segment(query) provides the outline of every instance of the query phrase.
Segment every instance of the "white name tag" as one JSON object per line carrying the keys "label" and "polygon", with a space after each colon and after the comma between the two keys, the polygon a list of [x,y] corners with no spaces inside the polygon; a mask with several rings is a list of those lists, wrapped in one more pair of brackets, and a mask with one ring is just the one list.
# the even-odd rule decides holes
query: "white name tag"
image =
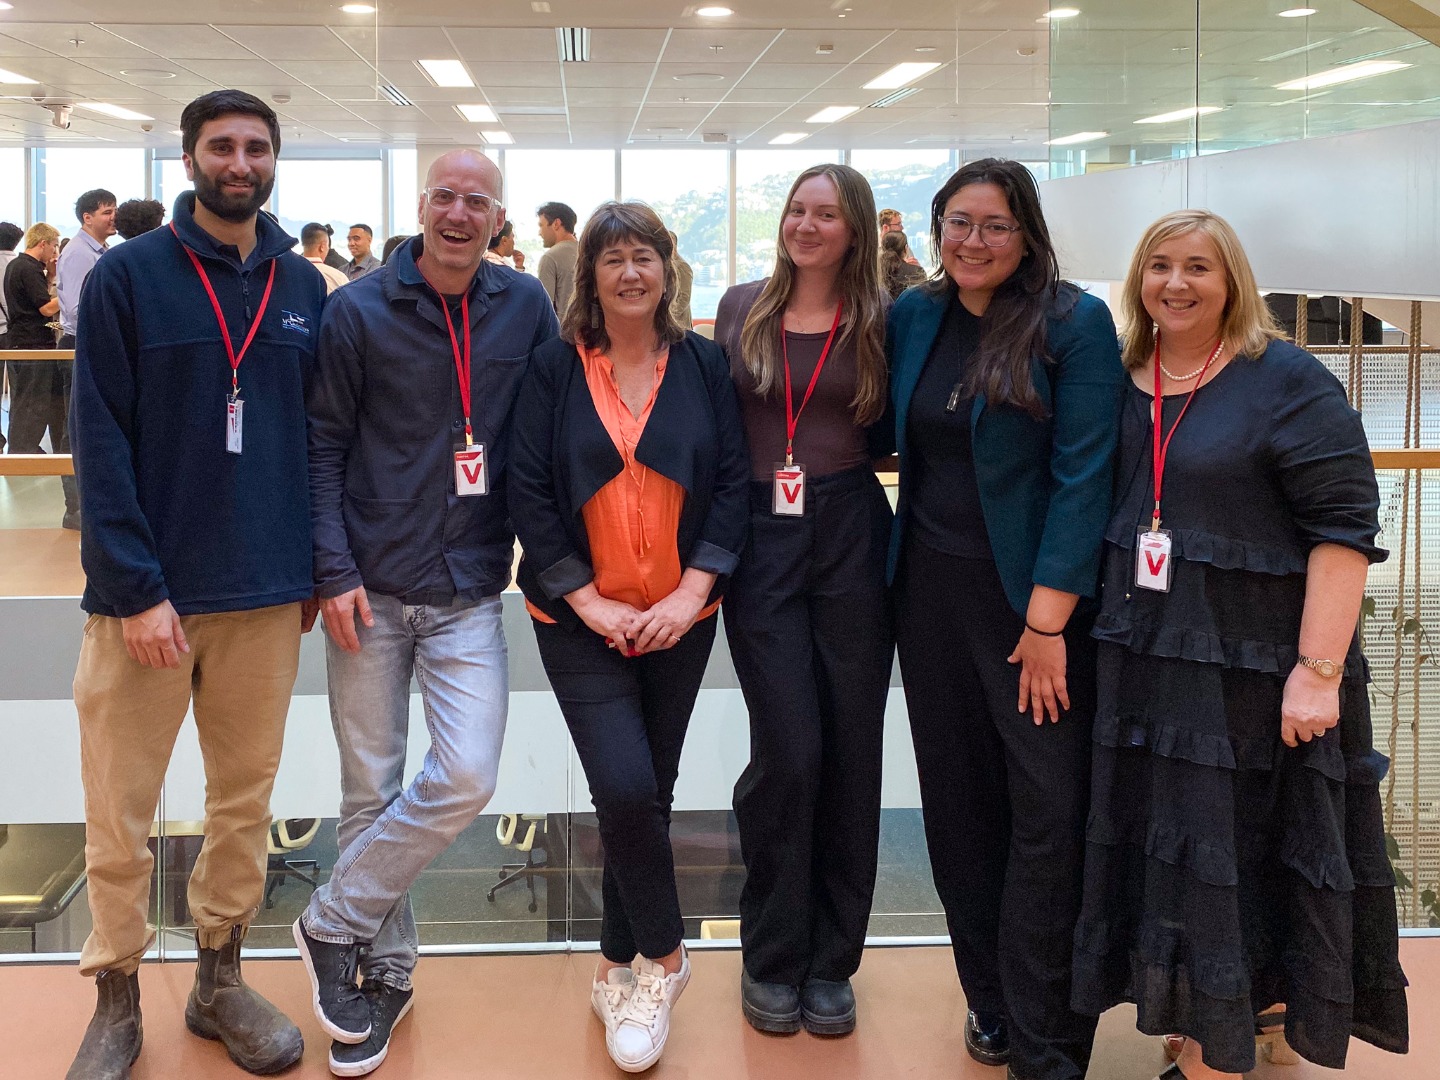
{"label": "white name tag", "polygon": [[488,494],[488,466],[484,444],[477,444],[462,450],[457,450],[454,456],[455,462],[456,495],[461,496],[482,496]]}
{"label": "white name tag", "polygon": [[1171,554],[1172,546],[1171,534],[1166,530],[1140,530],[1137,535],[1136,550],[1136,587],[1167,593],[1170,589],[1172,562]]}
{"label": "white name tag", "polygon": [[772,502],[772,511],[775,515],[786,516],[803,516],[805,505],[805,474],[803,464],[786,465],[775,466]]}
{"label": "white name tag", "polygon": [[226,444],[227,452],[238,455],[242,453],[243,441],[243,415],[244,401],[236,397],[227,397]]}

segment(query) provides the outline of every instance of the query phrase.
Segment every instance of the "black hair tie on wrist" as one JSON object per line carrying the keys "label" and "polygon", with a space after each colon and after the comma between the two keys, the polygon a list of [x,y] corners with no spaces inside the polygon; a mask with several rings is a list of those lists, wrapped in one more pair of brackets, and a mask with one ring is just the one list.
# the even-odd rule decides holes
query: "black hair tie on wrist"
{"label": "black hair tie on wrist", "polygon": [[1049,638],[1060,637],[1063,635],[1063,629],[1058,631],[1050,632],[1044,631],[1037,628],[1032,625],[1026,620],[1025,625],[1026,629],[1040,636]]}

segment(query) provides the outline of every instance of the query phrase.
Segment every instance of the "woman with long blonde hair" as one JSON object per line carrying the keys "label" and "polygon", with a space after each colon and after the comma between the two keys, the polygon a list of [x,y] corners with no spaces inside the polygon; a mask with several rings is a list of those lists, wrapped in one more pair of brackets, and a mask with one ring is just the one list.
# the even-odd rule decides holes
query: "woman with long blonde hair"
{"label": "woman with long blonde hair", "polygon": [[762,1031],[843,1034],[855,1027],[855,1003],[849,980],[860,964],[875,879],[879,830],[882,731],[893,649],[883,574],[891,512],[871,461],[891,451],[884,421],[888,393],[883,331],[888,299],[878,284],[874,198],[864,177],[846,165],[824,164],[807,169],[794,181],[782,210],[774,272],[765,280],[734,286],[719,304],[715,338],[725,348],[739,396],[751,461],[750,538],[723,605],[728,643],[750,715],[751,759],[735,788],[734,803],[748,878],[741,894],[742,1006],[749,1023]]}

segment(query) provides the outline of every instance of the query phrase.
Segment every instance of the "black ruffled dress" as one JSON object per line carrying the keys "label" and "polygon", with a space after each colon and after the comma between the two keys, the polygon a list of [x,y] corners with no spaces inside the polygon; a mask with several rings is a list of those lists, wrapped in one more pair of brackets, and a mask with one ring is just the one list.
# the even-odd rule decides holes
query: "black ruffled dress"
{"label": "black ruffled dress", "polygon": [[[1153,502],[1151,395],[1127,387],[1114,511],[1107,531],[1101,608],[1093,634],[1101,641],[1083,907],[1075,935],[1073,1005],[1081,1013],[1097,1014],[1124,1000],[1138,1005],[1138,1029],[1149,1034],[1180,1033],[1200,1040],[1206,1065],[1237,1074],[1254,1068],[1254,1016],[1276,1002],[1287,1004],[1286,1037],[1297,1052],[1321,1066],[1342,1068],[1351,1035],[1396,1053],[1408,1049],[1406,981],[1399,965],[1394,880],[1385,852],[1379,785],[1389,762],[1373,748],[1366,669],[1357,638],[1344,662],[1338,728],[1290,750],[1279,736],[1284,682],[1296,661],[1308,554],[1317,543],[1339,543],[1380,562],[1387,554],[1376,546],[1378,490],[1364,432],[1338,381],[1306,352],[1277,341],[1257,360],[1236,358],[1197,394],[1168,448],[1161,525],[1172,531],[1174,564],[1169,594],[1134,587],[1136,529],[1149,526]],[[1186,398],[1166,397],[1163,413],[1167,432]]]}

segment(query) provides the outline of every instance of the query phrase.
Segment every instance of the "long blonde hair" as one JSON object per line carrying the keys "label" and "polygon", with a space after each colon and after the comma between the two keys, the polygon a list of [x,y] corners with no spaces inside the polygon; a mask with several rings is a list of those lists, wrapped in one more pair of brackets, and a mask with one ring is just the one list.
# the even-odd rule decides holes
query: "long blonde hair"
{"label": "long blonde hair", "polygon": [[1218,215],[1204,209],[1187,209],[1166,214],[1149,226],[1134,251],[1122,292],[1122,313],[1123,365],[1129,370],[1141,368],[1149,362],[1155,349],[1155,324],[1143,305],[1142,290],[1145,267],[1156,248],[1172,239],[1198,230],[1211,240],[1217,250],[1225,275],[1227,296],[1221,319],[1220,335],[1236,357],[1258,358],[1271,341],[1285,336],[1259,292],[1250,262],[1232,226]]}
{"label": "long blonde hair", "polygon": [[852,405],[857,425],[873,424],[884,412],[887,389],[887,372],[884,353],[885,302],[878,276],[878,240],[874,199],[868,182],[857,170],[841,164],[820,164],[800,172],[785,199],[778,233],[775,268],[752,308],[742,330],[741,346],[745,364],[756,383],[756,392],[763,397],[775,392],[783,382],[781,371],[781,340],[784,313],[794,284],[795,268],[783,242],[784,217],[799,185],[816,176],[828,177],[837,190],[841,213],[855,240],[841,265],[836,284],[842,299],[842,323],[837,345],[854,342],[857,367],[857,389]]}

